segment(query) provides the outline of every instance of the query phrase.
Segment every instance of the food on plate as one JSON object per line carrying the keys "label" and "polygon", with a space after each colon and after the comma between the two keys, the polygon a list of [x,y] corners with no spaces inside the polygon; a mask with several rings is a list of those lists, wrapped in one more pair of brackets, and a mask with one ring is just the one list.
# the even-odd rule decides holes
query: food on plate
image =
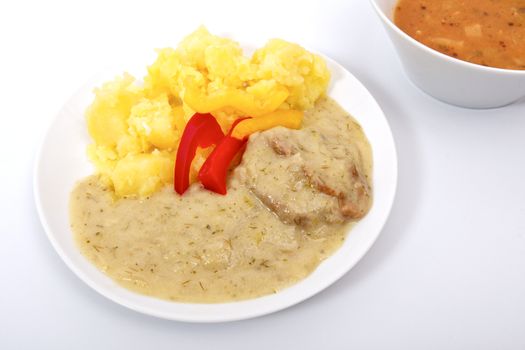
{"label": "food on plate", "polygon": [[124,286],[141,293],[175,301],[196,302],[220,302],[252,298],[276,292],[297,282],[310,274],[323,259],[331,255],[342,243],[352,223],[366,214],[371,204],[371,151],[363,131],[355,121],[330,98],[321,98],[312,109],[306,111],[302,128],[294,131],[280,126],[251,136],[241,162],[228,177],[228,191],[226,196],[216,194],[195,183],[180,197],[169,185],[145,199],[125,198],[114,201],[111,190],[94,175],[78,183],[71,196],[71,219],[77,242],[82,252],[103,271]]}
{"label": "food on plate", "polygon": [[[324,60],[299,46],[279,39],[270,40],[265,46],[255,51],[251,58],[244,56],[239,44],[230,39],[214,36],[202,27],[184,39],[176,49],[167,48],[158,51],[158,58],[148,69],[143,86],[131,75],[125,74],[95,90],[95,99],[87,111],[88,130],[94,142],[89,146],[88,153],[98,172],[117,197],[134,196],[147,196],[173,181],[173,169],[177,146],[186,124],[195,113],[210,113],[215,117],[223,132],[227,132],[235,120],[242,116],[250,116],[254,119],[238,127],[247,136],[252,132],[277,125],[290,127],[299,126],[303,111],[312,107],[314,103],[326,90],[330,76]],[[201,148],[197,152],[191,171],[191,181],[195,181],[198,170],[211,152],[210,148]]]}
{"label": "food on plate", "polygon": [[[211,303],[242,300],[275,293],[302,280],[341,246],[352,225],[365,216],[372,205],[372,151],[362,128],[351,116],[326,94],[330,74],[323,59],[294,44],[274,39],[248,59],[244,57],[238,45],[231,40],[213,36],[202,28],[183,40],[178,49],[162,49],[141,85],[127,74],[97,90],[95,100],[87,112],[88,129],[95,142],[88,148],[97,173],[79,181],[70,195],[70,218],[74,237],[82,254],[120,285],[139,293],[171,301]],[[273,87],[261,94],[252,91],[249,87],[267,85]]]}
{"label": "food on plate", "polygon": [[394,11],[394,22],[402,30],[415,39],[427,46],[455,58],[481,65],[499,68],[519,70],[525,70],[525,7],[525,3],[521,0],[473,0],[467,1],[445,0],[425,0],[421,1],[407,0],[399,0]]}

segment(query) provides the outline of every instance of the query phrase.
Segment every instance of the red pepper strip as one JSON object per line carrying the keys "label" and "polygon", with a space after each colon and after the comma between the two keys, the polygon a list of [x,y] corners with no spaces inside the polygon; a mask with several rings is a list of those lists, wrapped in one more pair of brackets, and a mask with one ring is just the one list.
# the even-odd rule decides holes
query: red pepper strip
{"label": "red pepper strip", "polygon": [[210,114],[203,114],[195,113],[188,122],[185,128],[178,148],[174,173],[174,188],[176,192],[182,195],[189,186],[189,176],[191,164],[196,154],[197,147],[208,147],[214,144],[218,144],[225,137],[216,119]]}
{"label": "red pepper strip", "polygon": [[243,150],[249,137],[246,137],[240,140],[230,135],[238,123],[247,118],[238,118],[233,124],[227,135],[223,138],[208,157],[199,172],[198,177],[200,181],[206,189],[224,195],[227,193],[226,184],[227,171],[231,162],[238,152]]}

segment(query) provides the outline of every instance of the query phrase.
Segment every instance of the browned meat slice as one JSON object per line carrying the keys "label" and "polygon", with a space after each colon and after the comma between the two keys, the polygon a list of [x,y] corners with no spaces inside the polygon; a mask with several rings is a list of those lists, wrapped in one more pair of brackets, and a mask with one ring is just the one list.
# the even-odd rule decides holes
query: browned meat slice
{"label": "browned meat slice", "polygon": [[274,152],[278,155],[285,156],[289,156],[295,153],[297,153],[297,151],[294,147],[288,140],[279,137],[275,137],[270,140],[270,145]]}
{"label": "browned meat slice", "polygon": [[343,217],[347,218],[356,219],[362,218],[367,212],[370,205],[370,189],[368,183],[362,173],[358,168],[356,164],[350,164],[349,169],[347,169],[350,176],[350,185],[345,189],[337,189],[332,187],[323,177],[323,172],[312,168],[307,165],[304,166],[303,170],[311,185],[315,187],[318,191],[337,198],[340,211]]}
{"label": "browned meat slice", "polygon": [[280,127],[269,130],[251,137],[241,165],[238,169],[241,179],[262,202],[285,222],[308,226],[324,223],[341,223],[348,219],[359,219],[367,213],[371,203],[370,187],[361,165],[361,157],[356,146],[350,142],[339,143],[340,139],[329,132],[342,133],[336,128],[325,128],[317,126],[298,130],[291,130]]}

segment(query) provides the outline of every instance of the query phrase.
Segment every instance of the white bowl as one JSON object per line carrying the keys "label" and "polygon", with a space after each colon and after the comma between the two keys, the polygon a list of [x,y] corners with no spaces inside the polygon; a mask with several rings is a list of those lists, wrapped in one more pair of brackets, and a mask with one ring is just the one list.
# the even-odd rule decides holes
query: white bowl
{"label": "white bowl", "polygon": [[[334,61],[325,58],[332,73],[332,81],[328,94],[338,102],[359,121],[369,139],[373,152],[373,180],[374,198],[373,205],[368,215],[355,226],[341,248],[324,262],[306,279],[278,293],[251,300],[219,304],[197,304],[170,302],[138,294],[121,287],[82,256],[75,244],[69,223],[68,207],[69,195],[76,181],[92,173],[93,169],[86,156],[86,147],[90,140],[86,130],[84,114],[86,108],[93,100],[92,89],[119,74],[121,70],[113,71],[95,78],[78,91],[66,102],[47,132],[36,159],[34,178],[34,191],[37,209],[44,228],[54,248],[69,268],[86,283],[101,294],[118,303],[134,310],[166,319],[194,322],[217,322],[244,319],[269,313],[288,307],[306,299],[319,292],[337,280],[355,265],[368,250],[377,238],[389,214],[393,202],[397,180],[397,161],[394,143],[389,126],[379,106],[367,90],[355,77]],[[140,77],[142,71],[128,71]],[[142,68],[150,61],[145,59]]]}
{"label": "white bowl", "polygon": [[415,85],[433,97],[450,104],[471,108],[490,108],[503,106],[516,101],[525,96],[525,71],[494,68],[474,64],[456,59],[434,50],[420,43],[405,33],[394,24],[392,19],[393,13],[397,0],[370,0],[374,8],[381,19],[386,30],[395,48],[407,75]]}

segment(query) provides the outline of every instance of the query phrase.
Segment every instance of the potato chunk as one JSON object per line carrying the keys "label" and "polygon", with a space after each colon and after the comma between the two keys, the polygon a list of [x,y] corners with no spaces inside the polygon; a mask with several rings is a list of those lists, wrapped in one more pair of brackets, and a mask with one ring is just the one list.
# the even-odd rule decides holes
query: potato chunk
{"label": "potato chunk", "polygon": [[175,118],[175,115],[169,103],[166,95],[163,95],[159,98],[154,100],[144,99],[132,107],[128,121],[130,134],[140,139],[144,149],[147,149],[149,145],[162,150],[169,149],[175,149],[182,130],[177,130]]}
{"label": "potato chunk", "polygon": [[166,184],[173,182],[173,176],[174,160],[171,154],[159,151],[148,154],[131,154],[118,161],[111,175],[111,180],[113,183],[116,195],[120,197],[137,195],[142,196],[148,195],[156,191]]}
{"label": "potato chunk", "polygon": [[99,89],[95,89],[95,99],[93,103],[86,112],[88,131],[91,136],[97,144],[110,147],[115,147],[119,139],[126,134],[127,126],[126,120],[129,116],[132,106],[140,99],[141,95],[140,88],[134,85],[134,78],[126,73],[125,75],[105,84]]}

